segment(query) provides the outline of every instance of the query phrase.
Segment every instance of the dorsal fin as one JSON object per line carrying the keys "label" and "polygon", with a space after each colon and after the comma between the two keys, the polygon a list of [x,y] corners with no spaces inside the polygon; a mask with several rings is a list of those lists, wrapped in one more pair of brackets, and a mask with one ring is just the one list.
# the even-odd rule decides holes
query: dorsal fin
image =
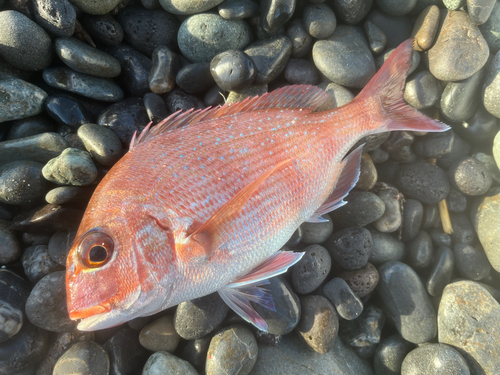
{"label": "dorsal fin", "polygon": [[144,142],[159,134],[184,126],[240,113],[270,108],[302,109],[306,109],[310,112],[319,107],[327,99],[327,94],[319,87],[307,85],[294,85],[278,89],[270,93],[266,93],[260,96],[249,98],[233,104],[227,103],[220,107],[213,108],[209,107],[201,110],[190,110],[183,112],[179,111],[172,114],[153,128],[146,127],[140,135],[131,143],[131,149],[139,144]]}

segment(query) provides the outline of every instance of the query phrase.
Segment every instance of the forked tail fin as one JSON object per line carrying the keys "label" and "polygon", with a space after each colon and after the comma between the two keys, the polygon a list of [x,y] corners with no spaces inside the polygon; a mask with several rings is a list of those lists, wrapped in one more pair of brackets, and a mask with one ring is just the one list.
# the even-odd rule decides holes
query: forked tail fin
{"label": "forked tail fin", "polygon": [[448,130],[450,127],[438,121],[431,119],[418,111],[406,103],[403,98],[403,92],[406,76],[411,64],[413,39],[408,39],[397,47],[380,69],[355,99],[358,101],[363,102],[368,106],[367,110],[376,115],[372,123],[374,132],[402,130],[417,131],[438,132]]}

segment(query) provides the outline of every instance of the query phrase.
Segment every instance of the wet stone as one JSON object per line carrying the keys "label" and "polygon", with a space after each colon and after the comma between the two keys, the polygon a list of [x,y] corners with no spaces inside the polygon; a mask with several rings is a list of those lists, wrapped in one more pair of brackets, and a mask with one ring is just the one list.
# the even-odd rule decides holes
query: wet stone
{"label": "wet stone", "polygon": [[348,202],[347,204],[334,211],[329,214],[332,219],[335,228],[342,228],[358,226],[364,226],[373,222],[380,218],[384,214],[385,208],[383,201],[376,195],[370,192],[352,190],[344,200]]}
{"label": "wet stone", "polygon": [[51,235],[52,234],[36,233],[32,233],[24,232],[26,233],[22,233],[21,240],[22,245],[27,246],[47,245],[50,239]]}
{"label": "wet stone", "polygon": [[440,168],[428,163],[414,162],[402,165],[399,171],[397,178],[401,191],[407,197],[415,199],[427,204],[434,204],[439,202],[445,198],[449,194],[450,187],[446,173]]}
{"label": "wet stone", "polygon": [[500,272],[500,253],[498,249],[500,245],[500,208],[499,199],[500,195],[497,188],[492,196],[486,197],[481,201],[475,218],[478,236],[490,263],[497,272]]}
{"label": "wet stone", "polygon": [[50,257],[56,262],[61,265],[66,266],[66,259],[69,252],[71,246],[74,240],[76,235],[76,231],[58,231],[52,235],[49,241],[48,246],[48,252]]}
{"label": "wet stone", "polygon": [[354,270],[362,268],[367,264],[372,248],[372,239],[371,234],[367,229],[360,227],[353,227],[338,231],[328,238],[324,245],[328,250],[333,261],[345,270]]}
{"label": "wet stone", "polygon": [[339,325],[338,316],[333,305],[325,297],[317,295],[301,296],[302,314],[301,320],[297,328],[297,332],[307,345],[315,351],[319,353],[327,353],[333,348],[338,335]]}
{"label": "wet stone", "polygon": [[254,82],[255,85],[262,85],[270,82],[279,76],[285,67],[291,54],[292,46],[291,40],[284,36],[279,36],[253,43],[244,50],[245,54],[251,58],[254,63],[256,71],[256,76]]}
{"label": "wet stone", "polygon": [[99,163],[106,166],[111,166],[119,160],[122,155],[122,148],[120,140],[111,129],[95,124],[84,124],[78,130],[78,136],[93,159]]}
{"label": "wet stone", "polygon": [[201,338],[211,332],[218,327],[227,315],[229,308],[223,301],[218,294],[212,294],[190,301],[185,301],[178,305],[174,318],[174,327],[178,334],[184,339],[189,340]]}
{"label": "wet stone", "polygon": [[43,176],[48,180],[55,183],[63,185],[85,186],[90,184],[97,178],[97,170],[91,159],[89,154],[87,152],[72,148],[66,148],[61,154],[61,155],[49,161],[42,169]]}
{"label": "wet stone", "polygon": [[492,177],[489,171],[485,168],[483,164],[473,157],[468,157],[457,161],[449,168],[448,175],[450,180],[454,186],[456,188],[464,194],[472,196],[482,195],[488,191],[492,184]]}
{"label": "wet stone", "polygon": [[146,325],[141,331],[139,337],[140,344],[145,348],[153,352],[160,351],[174,352],[180,341],[180,337],[174,328],[173,317],[169,315],[165,315]]}
{"label": "wet stone", "polygon": [[485,254],[469,244],[459,243],[454,246],[453,250],[456,268],[463,277],[473,280],[479,280],[483,279],[489,275],[491,267]]}
{"label": "wet stone", "polygon": [[13,121],[11,125],[6,139],[11,140],[27,137],[40,134],[47,132],[53,132],[55,128],[53,122],[49,120],[48,116],[42,115],[38,115],[14,121]]}
{"label": "wet stone", "polygon": [[241,19],[253,17],[259,15],[259,6],[251,0],[224,0],[218,7],[218,12],[220,16],[226,19]]}
{"label": "wet stone", "polygon": [[[186,93],[178,88],[177,87],[165,96],[165,101],[168,109],[172,114],[180,110],[185,111],[191,109],[195,110],[205,108],[203,102],[197,97],[193,95]],[[228,96],[227,100],[229,101],[230,97]]]}
{"label": "wet stone", "polygon": [[405,251],[405,247],[404,243],[400,241],[393,235],[385,233],[380,232],[372,228],[370,231],[372,239],[372,249],[369,258],[369,262],[375,265],[379,265],[386,262],[391,261],[396,261],[400,260],[404,257]]}
{"label": "wet stone", "polygon": [[305,253],[301,260],[292,267],[292,282],[295,291],[300,294],[306,294],[310,293],[320,286],[329,274],[331,266],[331,259],[327,250],[323,247],[319,245],[311,245],[303,249]]}
{"label": "wet stone", "polygon": [[360,298],[362,298],[368,295],[374,290],[378,283],[379,279],[379,275],[377,270],[371,263],[367,263],[365,266],[359,269],[351,271],[345,271],[341,272],[338,276],[346,281],[352,291]]}
{"label": "wet stone", "polygon": [[489,113],[498,118],[500,118],[500,107],[499,103],[500,91],[500,51],[496,53],[496,54],[491,62],[485,79],[483,91],[483,102],[486,109]]}
{"label": "wet stone", "polygon": [[331,301],[340,317],[347,320],[357,319],[363,310],[363,304],[359,297],[352,291],[344,280],[340,278],[334,278],[323,286],[323,292],[327,298]]}
{"label": "wet stone", "polygon": [[437,332],[436,315],[435,311],[424,287],[418,275],[410,267],[403,263],[395,261],[384,263],[379,269],[380,279],[377,290],[380,297],[384,305],[388,316],[393,322],[396,328],[403,338],[408,341],[414,343],[424,343],[434,338]]}
{"label": "wet stone", "polygon": [[45,103],[45,107],[48,114],[58,123],[62,125],[66,125],[71,128],[78,128],[80,125],[91,122],[91,118],[88,112],[79,101],[71,96],[63,94],[59,94],[48,97]]}
{"label": "wet stone", "polygon": [[36,22],[54,35],[71,37],[75,30],[76,12],[72,5],[66,0],[35,0],[33,3],[33,11]]}
{"label": "wet stone", "polygon": [[367,20],[371,21],[376,26],[386,35],[387,39],[386,48],[394,48],[410,37],[412,29],[411,24],[406,17],[402,17],[392,16],[374,9],[368,14]]}
{"label": "wet stone", "polygon": [[431,107],[439,100],[442,90],[439,82],[429,71],[425,70],[417,73],[410,78],[406,83],[404,91],[404,98],[406,102],[415,108],[420,109]]}
{"label": "wet stone", "polygon": [[21,259],[25,274],[32,283],[36,283],[48,274],[64,269],[64,267],[53,260],[49,257],[48,247],[45,245],[39,245],[26,248]]}
{"label": "wet stone", "polygon": [[424,210],[423,205],[417,200],[409,198],[403,204],[402,236],[402,241],[408,241],[414,239],[417,235],[420,229],[422,223]]}
{"label": "wet stone", "polygon": [[498,2],[494,2],[493,9],[490,16],[487,21],[483,24],[479,26],[481,32],[490,47],[491,52],[497,52],[500,48],[500,38],[498,38],[498,34],[500,23],[500,5]]}
{"label": "wet stone", "polygon": [[21,232],[52,232],[59,230],[74,230],[79,224],[83,214],[82,210],[55,205],[49,205],[39,206],[22,211],[13,218],[12,223],[12,229]]}
{"label": "wet stone", "polygon": [[2,98],[0,102],[0,122],[2,122],[25,118],[39,114],[43,109],[43,103],[47,96],[46,92],[34,85],[17,78],[8,78],[4,80],[0,80],[0,94]]}
{"label": "wet stone", "polygon": [[421,230],[417,235],[412,241],[408,243],[407,247],[407,251],[408,255],[407,260],[408,264],[413,268],[417,270],[422,270],[427,268],[431,264],[433,256],[433,247],[431,238],[427,232]]}
{"label": "wet stone", "polygon": [[[30,292],[30,286],[27,281],[18,275],[6,269],[0,269],[0,343],[4,342],[19,332],[24,323],[25,319],[23,312],[25,304]],[[0,371],[2,369],[0,365]]]}
{"label": "wet stone", "polygon": [[394,232],[400,228],[402,224],[401,203],[399,192],[393,186],[383,183],[381,183],[378,187],[376,194],[384,202],[385,208],[384,214],[376,221],[372,225],[379,231],[385,233],[390,233]]}
{"label": "wet stone", "polygon": [[301,243],[306,244],[320,244],[327,240],[333,232],[333,225],[331,219],[327,213],[321,217],[328,222],[317,223],[313,223],[305,222],[300,226],[302,230],[302,238]]}
{"label": "wet stone", "polygon": [[260,20],[260,24],[265,33],[271,36],[275,36],[280,30],[283,25],[290,19],[294,12],[296,4],[296,1],[292,0],[264,0],[260,2],[260,9],[261,13]]}
{"label": "wet stone", "polygon": [[211,340],[207,355],[207,359],[205,369],[206,373],[215,375],[231,373],[236,373],[244,375],[248,374],[254,366],[257,359],[258,349],[257,343],[253,334],[248,328],[238,325],[234,325],[223,329],[216,334]]}
{"label": "wet stone", "polygon": [[455,128],[458,134],[469,142],[475,145],[479,145],[490,144],[491,141],[495,136],[499,130],[499,123],[497,118],[492,115],[480,104],[479,107],[472,117],[471,117]]}
{"label": "wet stone", "polygon": [[470,373],[469,366],[461,354],[456,350],[450,346],[438,343],[439,344],[432,344],[424,345],[413,350],[406,356],[402,364],[401,371],[402,375],[424,374],[429,375],[438,375],[446,372],[459,375],[469,375]]}
{"label": "wet stone", "polygon": [[285,68],[283,73],[284,77],[289,83],[294,84],[300,84],[313,85],[317,84],[320,79],[320,75],[314,64],[307,60],[303,59],[299,59],[291,58],[288,62]]}
{"label": "wet stone", "polygon": [[292,44],[292,49],[291,56],[297,58],[304,57],[311,51],[314,39],[308,34],[304,28],[303,24],[301,19],[295,19],[289,23],[289,25],[286,31],[286,36],[291,40]]}
{"label": "wet stone", "polygon": [[211,339],[210,334],[200,339],[190,340],[185,344],[180,353],[180,357],[188,362],[200,373],[204,371],[207,354]]}
{"label": "wet stone", "polygon": [[337,22],[334,14],[330,7],[323,3],[324,4],[314,4],[308,5],[304,8],[302,18],[303,25],[306,31],[313,37],[317,39],[324,39],[332,35],[336,28]]}
{"label": "wet stone", "polygon": [[414,39],[414,43],[413,46],[416,51],[424,51],[429,49],[433,45],[436,34],[438,30],[439,24],[439,10],[438,6],[434,5],[429,5],[420,13],[416,21],[411,35]]}
{"label": "wet stone", "polygon": [[386,45],[387,39],[385,35],[374,23],[370,21],[366,21],[364,24],[364,29],[368,39],[368,43],[371,51],[375,54],[377,54],[383,51]]}
{"label": "wet stone", "polygon": [[333,2],[333,9],[335,13],[341,20],[350,25],[354,25],[359,23],[368,13],[373,4],[372,0],[342,0]]}
{"label": "wet stone", "polygon": [[89,33],[94,40],[108,46],[117,46],[122,42],[124,34],[121,26],[111,15],[107,14],[108,15],[86,15],[83,19],[83,25],[88,33]]}
{"label": "wet stone", "polygon": [[451,280],[454,267],[454,258],[453,251],[448,247],[442,246],[437,249],[431,262],[431,266],[427,280],[426,285],[427,292],[432,296],[436,297],[440,296],[444,288]]}
{"label": "wet stone", "polygon": [[357,319],[344,321],[340,328],[340,335],[345,342],[351,346],[357,349],[358,353],[363,353],[363,349],[373,348],[377,344],[380,342],[381,335],[386,319],[383,311],[379,308],[375,307],[372,305],[367,305],[361,315]]}
{"label": "wet stone", "polygon": [[98,344],[92,341],[81,341],[83,342],[78,342],[69,348],[59,359],[55,365],[53,375],[77,374],[108,375],[110,365],[108,356],[104,349]]}
{"label": "wet stone", "polygon": [[447,205],[450,212],[460,213],[465,211],[467,206],[467,199],[465,195],[457,190],[452,188],[447,198]]}
{"label": "wet stone", "polygon": [[229,91],[241,89],[252,83],[255,77],[256,73],[255,67],[253,61],[244,52],[236,50],[227,50],[215,56],[210,63],[210,72],[217,85],[223,90]]}
{"label": "wet stone", "polygon": [[78,199],[82,190],[78,187],[64,186],[62,187],[54,188],[47,193],[45,197],[46,202],[50,204],[54,204],[59,205],[64,204],[69,202],[73,202]]}
{"label": "wet stone", "polygon": [[149,118],[155,125],[167,117],[168,117],[169,113],[167,109],[166,104],[163,98],[159,95],[151,93],[147,93],[149,94],[144,95],[143,102]]}
{"label": "wet stone", "polygon": [[167,47],[165,46],[159,46],[152,52],[152,66],[149,75],[149,87],[153,93],[160,94],[171,91],[175,86],[175,77],[179,69],[179,63],[178,56]]}
{"label": "wet stone", "polygon": [[166,374],[170,373],[174,374],[197,375],[198,373],[193,367],[190,363],[175,356],[167,352],[160,351],[153,354],[149,357],[142,371],[142,375],[149,375]]}
{"label": "wet stone", "polygon": [[374,355],[374,367],[376,375],[400,375],[401,371],[401,366],[405,357],[413,347],[413,345],[405,340],[398,334],[394,334],[382,340],[379,345],[378,345]]}
{"label": "wet stone", "polygon": [[43,164],[32,161],[14,161],[0,166],[0,202],[16,205],[28,205],[40,199],[46,192],[47,184],[43,177],[42,172]]}

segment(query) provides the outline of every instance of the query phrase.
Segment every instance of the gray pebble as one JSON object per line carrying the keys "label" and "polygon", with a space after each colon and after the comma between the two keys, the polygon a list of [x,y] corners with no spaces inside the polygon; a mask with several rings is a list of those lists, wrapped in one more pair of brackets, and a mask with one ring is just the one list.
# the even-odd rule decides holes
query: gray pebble
{"label": "gray pebble", "polygon": [[47,67],[51,62],[53,56],[52,51],[51,40],[48,34],[41,27],[24,15],[16,11],[8,10],[0,12],[0,24],[3,26],[0,29],[0,56],[9,63],[20,69],[31,71],[38,71]]}
{"label": "gray pebble", "polygon": [[15,161],[10,163],[0,166],[0,202],[16,205],[29,205],[36,201],[45,194],[47,184],[43,178],[42,171],[43,165],[37,162],[29,161]]}
{"label": "gray pebble", "polygon": [[48,252],[50,257],[56,262],[61,265],[65,266],[68,253],[74,240],[76,235],[76,231],[58,231],[51,236],[48,245]]}
{"label": "gray pebble", "polygon": [[385,208],[383,201],[377,196],[370,192],[352,190],[345,199],[348,203],[329,214],[332,219],[335,228],[342,228],[358,226],[364,226],[373,222],[380,218],[384,214]]}
{"label": "gray pebble", "polygon": [[224,0],[218,7],[218,12],[220,16],[226,19],[239,19],[250,18],[259,15],[259,6],[254,2],[250,0]]}
{"label": "gray pebble", "polygon": [[476,196],[485,194],[491,186],[493,181],[491,174],[485,167],[483,164],[473,157],[466,157],[455,162],[450,168],[448,172],[448,176],[453,186],[463,193],[470,196]]}
{"label": "gray pebble", "polygon": [[53,132],[55,129],[54,123],[45,115],[42,114],[14,121],[13,121],[11,125],[6,139],[9,140],[17,139],[31,136],[41,134],[47,132]]}
{"label": "gray pebble", "polygon": [[355,98],[352,92],[340,85],[334,83],[324,82],[318,85],[321,88],[328,94],[328,98],[316,111],[320,111],[337,108],[349,103]]}
{"label": "gray pebble", "polygon": [[51,160],[44,166],[42,172],[45,178],[50,181],[58,184],[65,185],[83,186],[91,184],[97,178],[97,170],[91,159],[90,155],[87,152],[72,148],[67,148],[58,157]]}
{"label": "gray pebble", "polygon": [[291,84],[297,84],[314,85],[318,83],[320,79],[320,75],[318,71],[315,67],[310,61],[303,59],[298,59],[292,58],[288,60],[288,62],[283,73],[284,78]]}
{"label": "gray pebble", "polygon": [[483,102],[486,109],[489,113],[498,118],[500,118],[500,55],[500,51],[496,53],[496,54],[490,64],[485,80],[483,88]]}
{"label": "gray pebble", "polygon": [[364,267],[368,261],[372,248],[372,240],[370,232],[366,229],[361,227],[353,227],[338,231],[328,238],[324,245],[328,250],[333,261],[345,270],[354,270]]}
{"label": "gray pebble", "polygon": [[176,82],[178,87],[184,91],[188,93],[193,94],[202,92],[206,91],[214,85],[214,79],[212,76],[209,62],[203,62],[199,63],[188,64],[181,68],[178,72],[176,76]]}
{"label": "gray pebble", "polygon": [[159,95],[152,93],[147,93],[143,98],[144,106],[147,112],[149,118],[155,125],[164,119],[170,114],[167,109],[166,104],[163,98]]}
{"label": "gray pebble", "polygon": [[500,253],[497,251],[500,244],[500,193],[496,188],[491,196],[486,197],[480,201],[479,207],[475,218],[478,237],[484,249],[486,255],[492,267],[498,272],[500,272]]}
{"label": "gray pebble", "polygon": [[453,250],[456,268],[461,275],[466,278],[477,281],[483,279],[489,275],[491,267],[485,254],[469,244],[459,243],[454,246]]}
{"label": "gray pebble", "polygon": [[493,8],[496,2],[495,0],[483,0],[475,1],[467,0],[467,11],[471,20],[474,24],[479,25],[484,24],[489,18],[493,10]]}
{"label": "gray pebble", "polygon": [[405,251],[405,246],[403,242],[399,241],[394,236],[387,233],[382,233],[374,229],[370,230],[373,244],[371,254],[370,252],[369,262],[378,265],[390,261],[398,261],[402,259],[404,255]]}
{"label": "gray pebble", "polygon": [[155,320],[144,327],[139,334],[139,340],[141,345],[148,350],[155,352],[159,351],[174,352],[179,343],[181,338],[174,328],[173,316],[169,315],[165,315]]}
{"label": "gray pebble", "polygon": [[175,77],[179,69],[179,60],[177,55],[166,46],[159,46],[152,52],[152,66],[149,75],[149,86],[152,92],[157,94],[161,94],[169,92],[175,87]]}
{"label": "gray pebble", "polygon": [[427,204],[434,204],[439,202],[445,198],[449,194],[450,187],[446,173],[440,167],[429,164],[430,163],[415,162],[402,165],[399,171],[397,178],[401,191],[406,196],[415,199]]}
{"label": "gray pebble", "polygon": [[465,211],[467,206],[467,199],[465,195],[457,190],[453,188],[452,188],[447,198],[447,202],[449,211],[452,212],[456,213],[460,213]]}
{"label": "gray pebble", "polygon": [[301,19],[295,19],[289,23],[288,27],[286,31],[286,35],[292,43],[292,49],[291,56],[297,58],[304,57],[311,51],[313,44],[314,39],[310,36],[304,28],[303,24]]}
{"label": "gray pebble", "polygon": [[389,157],[389,155],[386,151],[379,147],[380,148],[377,148],[371,152],[369,154],[374,163],[379,164],[383,163],[387,161]]}
{"label": "gray pebble", "polygon": [[437,158],[438,165],[444,168],[448,169],[455,160],[468,156],[470,152],[470,145],[456,135],[454,131],[450,130],[442,133],[431,133],[423,137],[418,137],[413,147],[417,155],[426,158]]}
{"label": "gray pebble", "polygon": [[47,93],[38,87],[20,79],[16,78],[8,78],[4,80],[0,80],[0,92],[2,92],[2,99],[0,102],[0,123],[2,122],[24,118],[36,115],[42,112],[43,108],[43,102],[47,97]]}
{"label": "gray pebble", "polygon": [[334,14],[330,7],[323,3],[324,4],[314,4],[308,5],[303,9],[302,20],[304,28],[311,36],[317,39],[324,39],[332,35],[336,28],[337,22]]}
{"label": "gray pebble", "polygon": [[198,373],[193,367],[190,363],[175,356],[167,352],[160,351],[153,354],[149,357],[142,371],[142,375],[149,375],[170,374],[168,373],[174,374],[197,375]]}
{"label": "gray pebble", "polygon": [[348,320],[356,319],[363,312],[363,304],[360,298],[354,293],[343,279],[339,278],[334,278],[324,285],[323,292],[328,299],[332,302],[335,307],[337,312],[341,318]]}
{"label": "gray pebble", "polygon": [[402,217],[401,196],[397,189],[385,183],[381,183],[376,193],[379,198],[384,202],[385,210],[381,217],[373,223],[374,228],[383,233],[391,233],[396,231],[402,226]]}
{"label": "gray pebble", "polygon": [[404,92],[404,98],[406,102],[415,108],[420,109],[431,107],[439,100],[442,90],[439,82],[429,71],[425,70],[417,73],[407,80]]}
{"label": "gray pebble", "polygon": [[487,21],[483,24],[479,26],[480,31],[490,47],[491,52],[494,53],[500,50],[500,38],[498,38],[498,33],[500,29],[500,3],[497,1],[495,1],[491,14]]}
{"label": "gray pebble", "polygon": [[60,36],[72,36],[75,30],[76,13],[74,7],[66,0],[33,0],[33,12],[37,23],[55,35]]}
{"label": "gray pebble", "polygon": [[428,293],[432,296],[436,297],[440,296],[444,288],[451,280],[454,267],[454,260],[453,251],[449,247],[441,246],[436,251],[432,260],[428,278],[427,277],[426,288]]}
{"label": "gray pebble", "polygon": [[373,0],[339,0],[333,2],[333,8],[336,14],[341,20],[350,25],[355,25],[359,23],[368,13],[372,7],[373,3]]}
{"label": "gray pebble", "polygon": [[394,0],[375,0],[376,4],[380,10],[389,15],[394,16],[402,16],[407,14],[416,6],[417,0],[402,1]]}
{"label": "gray pebble", "polygon": [[234,50],[228,50],[215,56],[210,63],[210,72],[218,87],[226,91],[239,90],[251,84],[254,80],[256,73],[254,64],[251,58],[242,51]]}
{"label": "gray pebble", "polygon": [[117,162],[122,155],[122,148],[120,140],[113,131],[108,128],[94,124],[83,124],[78,130],[78,136],[93,159],[99,163],[106,166],[111,166]]}
{"label": "gray pebble", "polygon": [[370,21],[383,32],[387,39],[386,48],[394,48],[410,37],[412,29],[412,25],[405,16],[401,17],[392,16],[373,8],[366,19]]}
{"label": "gray pebble", "polygon": [[439,375],[445,373],[460,375],[470,375],[469,367],[463,356],[455,349],[447,345],[438,343],[434,344],[431,343],[417,348],[411,351],[405,358],[402,364],[401,371],[401,375]]}
{"label": "gray pebble", "polygon": [[295,10],[296,4],[296,0],[264,0],[260,2],[260,25],[265,33],[270,36],[274,36],[278,34],[283,26],[292,16]]}
{"label": "gray pebble", "polygon": [[86,30],[94,40],[108,46],[117,46],[123,41],[124,34],[121,26],[111,15],[108,14],[104,15],[86,15],[83,20],[83,24]]}
{"label": "gray pebble", "polygon": [[89,14],[96,15],[103,15],[110,12],[118,6],[121,2],[121,0],[102,0],[98,1],[90,0],[72,0],[72,4],[82,11]]}
{"label": "gray pebble", "polygon": [[295,291],[300,294],[306,294],[310,293],[320,286],[322,282],[326,279],[330,271],[331,265],[331,259],[327,250],[323,247],[319,245],[311,245],[303,249],[305,253],[301,260],[292,267],[292,283]]}
{"label": "gray pebble", "polygon": [[81,188],[77,187],[67,186],[62,187],[54,188],[47,193],[45,197],[46,202],[50,204],[54,204],[59,205],[75,201],[79,197],[81,192]]}
{"label": "gray pebble", "polygon": [[375,54],[377,54],[383,51],[386,45],[387,39],[384,33],[371,21],[367,20],[364,25],[364,29],[367,36],[369,46],[371,51]]}
{"label": "gray pebble", "polygon": [[83,342],[78,342],[69,348],[59,359],[55,365],[53,375],[80,374],[103,375],[108,375],[110,366],[109,358],[105,350],[98,344],[92,341],[81,341]]}
{"label": "gray pebble", "polygon": [[62,270],[64,267],[52,260],[49,255],[47,245],[38,245],[26,248],[21,259],[25,274],[31,282],[35,284],[41,279],[50,273]]}
{"label": "gray pebble", "polygon": [[397,333],[382,340],[375,351],[374,358],[374,367],[376,375],[401,375],[401,366],[406,355],[413,347],[413,345],[405,340]]}
{"label": "gray pebble", "polygon": [[17,238],[15,234],[11,229],[11,222],[8,220],[0,220],[0,264],[6,264],[11,263],[17,260],[21,255],[21,249]]}
{"label": "gray pebble", "polygon": [[402,237],[403,241],[411,240],[416,237],[420,229],[422,223],[423,215],[423,205],[419,201],[412,199],[407,199],[403,206],[403,218]]}
{"label": "gray pebble", "polygon": [[[377,69],[380,69],[385,62],[395,50],[395,48],[394,48],[387,50],[382,54],[376,57],[375,60],[375,64]],[[419,53],[415,51],[412,51],[412,58],[411,65],[407,73],[407,76],[411,74],[416,70],[419,65],[421,59]]]}
{"label": "gray pebble", "polygon": [[431,238],[427,232],[421,230],[417,235],[412,241],[408,243],[407,247],[408,251],[407,261],[409,265],[413,268],[417,270],[425,269],[431,264],[433,256],[433,247]]}
{"label": "gray pebble", "polygon": [[333,230],[333,225],[331,219],[328,214],[321,216],[328,221],[327,222],[319,223],[311,223],[305,222],[301,225],[302,233],[302,238],[301,243],[306,244],[321,244],[332,234]]}
{"label": "gray pebble", "polygon": [[197,13],[201,13],[214,7],[220,4],[224,0],[202,0],[204,1],[196,0],[160,0],[161,6],[167,11],[174,14],[179,15],[189,15]]}

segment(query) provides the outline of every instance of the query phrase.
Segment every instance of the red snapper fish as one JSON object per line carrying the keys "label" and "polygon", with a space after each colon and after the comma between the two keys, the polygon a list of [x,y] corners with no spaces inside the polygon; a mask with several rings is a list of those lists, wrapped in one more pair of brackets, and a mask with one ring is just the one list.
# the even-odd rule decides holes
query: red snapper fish
{"label": "red snapper fish", "polygon": [[315,111],[328,97],[319,87],[301,85],[285,87],[264,95],[221,107],[174,114],[153,128],[148,128],[132,143],[130,151],[113,167],[100,183],[90,201],[67,259],[67,294],[70,319],[80,319],[78,330],[94,330],[115,326],[137,317],[150,315],[189,300],[217,292],[230,307],[247,321],[265,331],[268,325],[255,310],[251,302],[274,310],[273,298],[265,288],[268,279],[284,272],[299,260],[303,254],[280,250],[302,222],[323,222],[322,215],[343,205],[343,199],[358,181],[362,146],[346,155],[355,143],[365,136],[386,131],[401,130],[434,132],[448,130],[447,126],[425,116],[403,101],[404,81],[411,62],[412,41],[408,40],[399,46],[373,78],[352,102],[335,110]]}

